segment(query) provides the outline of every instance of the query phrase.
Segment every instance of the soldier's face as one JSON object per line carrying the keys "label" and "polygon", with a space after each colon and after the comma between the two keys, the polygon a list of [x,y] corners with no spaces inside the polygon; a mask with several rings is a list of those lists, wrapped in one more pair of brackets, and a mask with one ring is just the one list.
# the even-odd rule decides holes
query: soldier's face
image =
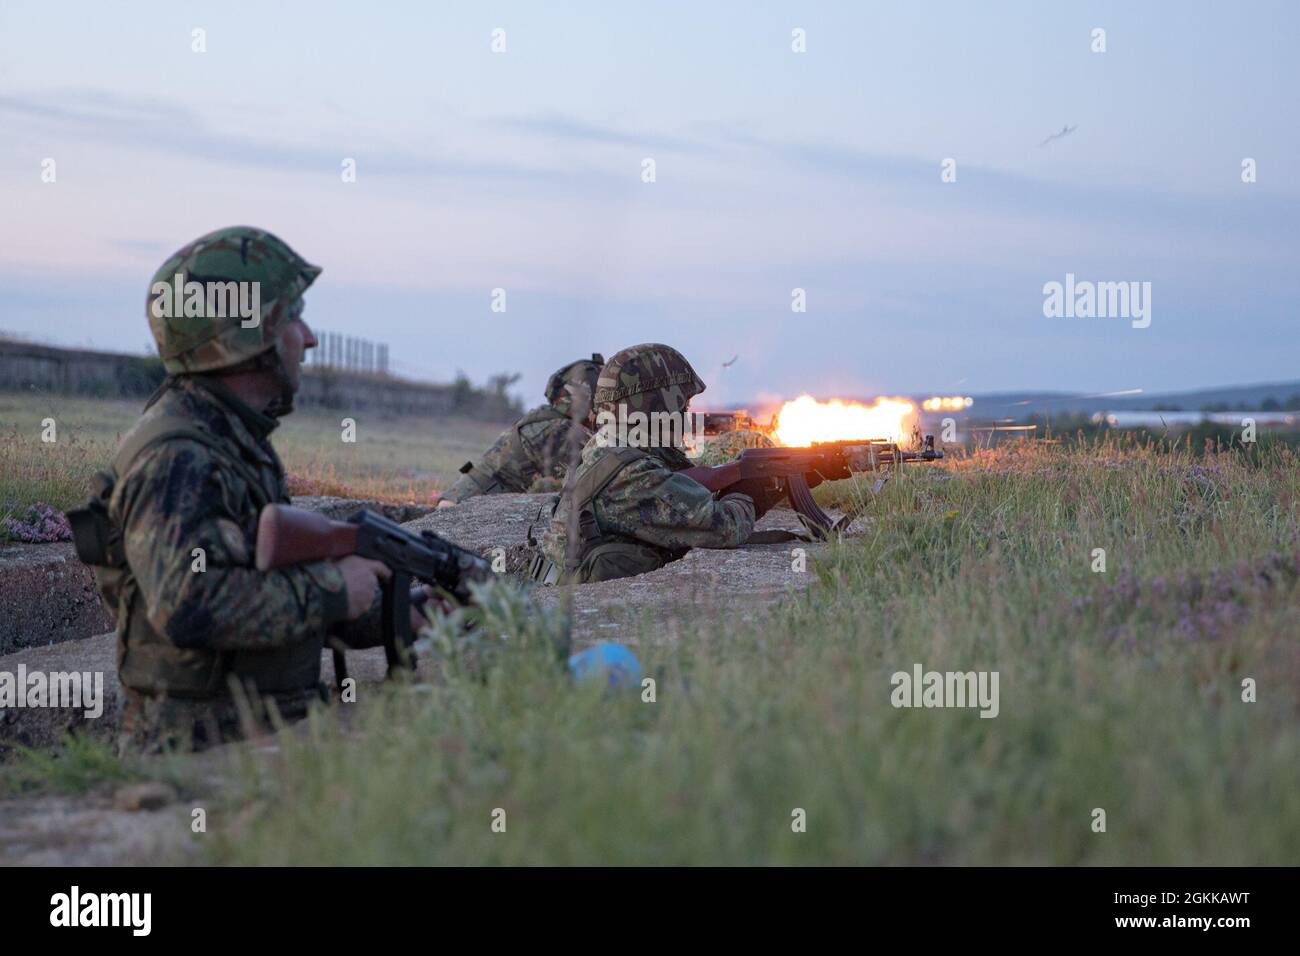
{"label": "soldier's face", "polygon": [[283,366],[294,391],[298,389],[301,376],[301,365],[306,350],[317,346],[317,340],[309,327],[299,314],[286,323],[279,331],[278,340],[278,348]]}

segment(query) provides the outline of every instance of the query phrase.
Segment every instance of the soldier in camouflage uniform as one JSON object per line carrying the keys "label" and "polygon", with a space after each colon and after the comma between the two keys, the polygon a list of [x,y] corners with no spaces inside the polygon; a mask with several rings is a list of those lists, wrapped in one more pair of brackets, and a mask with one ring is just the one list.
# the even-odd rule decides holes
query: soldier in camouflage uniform
{"label": "soldier in camouflage uniform", "polygon": [[[572,475],[558,501],[539,556],[532,566],[532,578],[544,583],[585,583],[619,578],[651,571],[683,556],[690,548],[736,548],[748,541],[756,519],[773,505],[778,496],[763,482],[749,482],[718,499],[702,485],[679,472],[692,466],[680,446],[659,447],[622,445],[611,438],[612,429],[600,428],[584,447],[580,465]],[[681,353],[662,344],[644,344],[620,351],[601,369],[594,397],[598,424],[624,420],[633,412],[685,415],[691,398],[706,387]]]}
{"label": "soldier in camouflage uniform", "polygon": [[75,521],[79,554],[95,567],[97,584],[117,620],[119,675],[126,694],[122,745],[200,747],[236,736],[241,724],[271,701],[285,719],[303,715],[309,702],[321,700],[321,649],[328,633],[355,647],[381,643],[378,584],[389,572],[384,565],[355,556],[263,572],[254,567],[256,525],[262,505],[289,501],[283,467],[268,439],[279,418],[292,410],[303,353],[317,343],[302,317],[303,293],[320,272],[272,234],[244,226],[212,232],[179,250],[158,270],[153,282],[170,284],[179,272],[185,281],[259,283],[261,302],[257,320],[210,315],[161,317],[154,302],[146,307],[167,377],[115,455],[112,471],[98,474],[94,496]]}
{"label": "soldier in camouflage uniform", "polygon": [[[478,495],[528,491],[538,479],[562,480],[567,469],[570,443],[575,441],[580,448],[591,436],[591,395],[604,360],[599,354],[593,354],[590,360],[578,360],[556,371],[549,379],[545,392],[548,403],[533,409],[500,435],[478,463],[468,462],[460,469],[463,476],[440,498],[439,507],[451,506]],[[575,400],[588,411],[581,422],[572,421]],[[571,438],[571,428],[579,429]]]}

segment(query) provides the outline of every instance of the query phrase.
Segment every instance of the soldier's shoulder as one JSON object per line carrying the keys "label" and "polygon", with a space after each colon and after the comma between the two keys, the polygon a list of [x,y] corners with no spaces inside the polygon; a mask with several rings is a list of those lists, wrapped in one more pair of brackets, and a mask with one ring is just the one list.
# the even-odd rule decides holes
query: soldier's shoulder
{"label": "soldier's shoulder", "polygon": [[597,481],[604,486],[604,495],[620,495],[633,490],[638,490],[661,485],[673,477],[674,473],[662,460],[640,449],[624,447],[610,447],[592,459],[591,470]]}
{"label": "soldier's shoulder", "polygon": [[543,404],[530,409],[515,422],[515,427],[522,427],[539,423],[563,420],[568,418],[549,404]]}
{"label": "soldier's shoulder", "polygon": [[220,437],[224,431],[220,426],[221,415],[210,401],[205,401],[195,389],[179,385],[167,389],[145,410],[132,428],[123,438],[123,444],[145,432],[158,431],[165,421],[176,428],[197,428]]}
{"label": "soldier's shoulder", "polygon": [[516,427],[525,438],[536,438],[567,432],[571,422],[566,416],[557,413],[553,414],[530,416],[520,420]]}
{"label": "soldier's shoulder", "polygon": [[177,466],[202,470],[210,467],[209,461],[216,454],[212,445],[226,442],[213,427],[210,410],[183,389],[169,389],[149,408],[123,437],[115,454],[114,465],[119,469],[118,480],[132,479],[137,483],[157,475],[170,473]]}
{"label": "soldier's shoulder", "polygon": [[651,459],[650,455],[641,449],[604,441],[601,432],[589,434],[582,450],[580,469],[588,468],[617,459],[629,462],[644,458]]}

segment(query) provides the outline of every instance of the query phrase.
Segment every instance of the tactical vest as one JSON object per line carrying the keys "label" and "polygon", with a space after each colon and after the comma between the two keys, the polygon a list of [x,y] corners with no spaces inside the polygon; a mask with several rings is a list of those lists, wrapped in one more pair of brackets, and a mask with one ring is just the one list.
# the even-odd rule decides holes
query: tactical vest
{"label": "tactical vest", "polygon": [[[509,431],[506,448],[507,461],[533,461],[533,452],[525,443],[521,433],[522,429],[527,426],[555,420],[568,420],[568,416],[550,405],[543,405],[533,410],[515,423]],[[469,460],[459,469],[460,473],[469,477],[479,489],[481,494],[491,494],[503,491],[527,491],[527,487],[520,488],[508,487],[497,472],[489,471]]]}
{"label": "tactical vest", "polygon": [[[277,497],[265,488],[256,470],[230,453],[225,444],[190,419],[179,416],[159,415],[130,431],[115,454],[110,471],[94,475],[91,499],[81,508],[68,512],[78,557],[93,569],[96,585],[106,605],[116,613],[118,670],[123,686],[145,694],[181,698],[209,698],[227,695],[230,677],[254,684],[260,693],[300,690],[318,683],[323,636],[286,647],[261,650],[220,651],[203,648],[179,648],[151,627],[137,583],[126,560],[121,527],[110,517],[110,499],[119,481],[124,480],[143,451],[166,441],[181,439],[201,443],[244,480],[258,511]],[[237,615],[237,607],[226,611]]]}
{"label": "tactical vest", "polygon": [[644,450],[630,447],[620,447],[611,450],[577,478],[571,490],[570,514],[577,514],[577,546],[567,549],[571,554],[562,570],[547,558],[534,563],[532,574],[535,580],[545,583],[578,584],[617,579],[651,571],[681,557],[686,551],[673,551],[621,535],[601,533],[594,511],[594,501],[627,466],[648,456]]}

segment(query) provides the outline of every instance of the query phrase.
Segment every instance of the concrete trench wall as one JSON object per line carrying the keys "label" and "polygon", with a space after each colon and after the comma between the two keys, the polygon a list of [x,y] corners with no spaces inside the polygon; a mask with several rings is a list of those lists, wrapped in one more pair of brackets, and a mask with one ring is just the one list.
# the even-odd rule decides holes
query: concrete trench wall
{"label": "concrete trench wall", "polygon": [[113,620],[96,591],[91,570],[79,561],[71,543],[0,545],[0,656],[22,648],[39,646],[85,637],[113,629]]}

